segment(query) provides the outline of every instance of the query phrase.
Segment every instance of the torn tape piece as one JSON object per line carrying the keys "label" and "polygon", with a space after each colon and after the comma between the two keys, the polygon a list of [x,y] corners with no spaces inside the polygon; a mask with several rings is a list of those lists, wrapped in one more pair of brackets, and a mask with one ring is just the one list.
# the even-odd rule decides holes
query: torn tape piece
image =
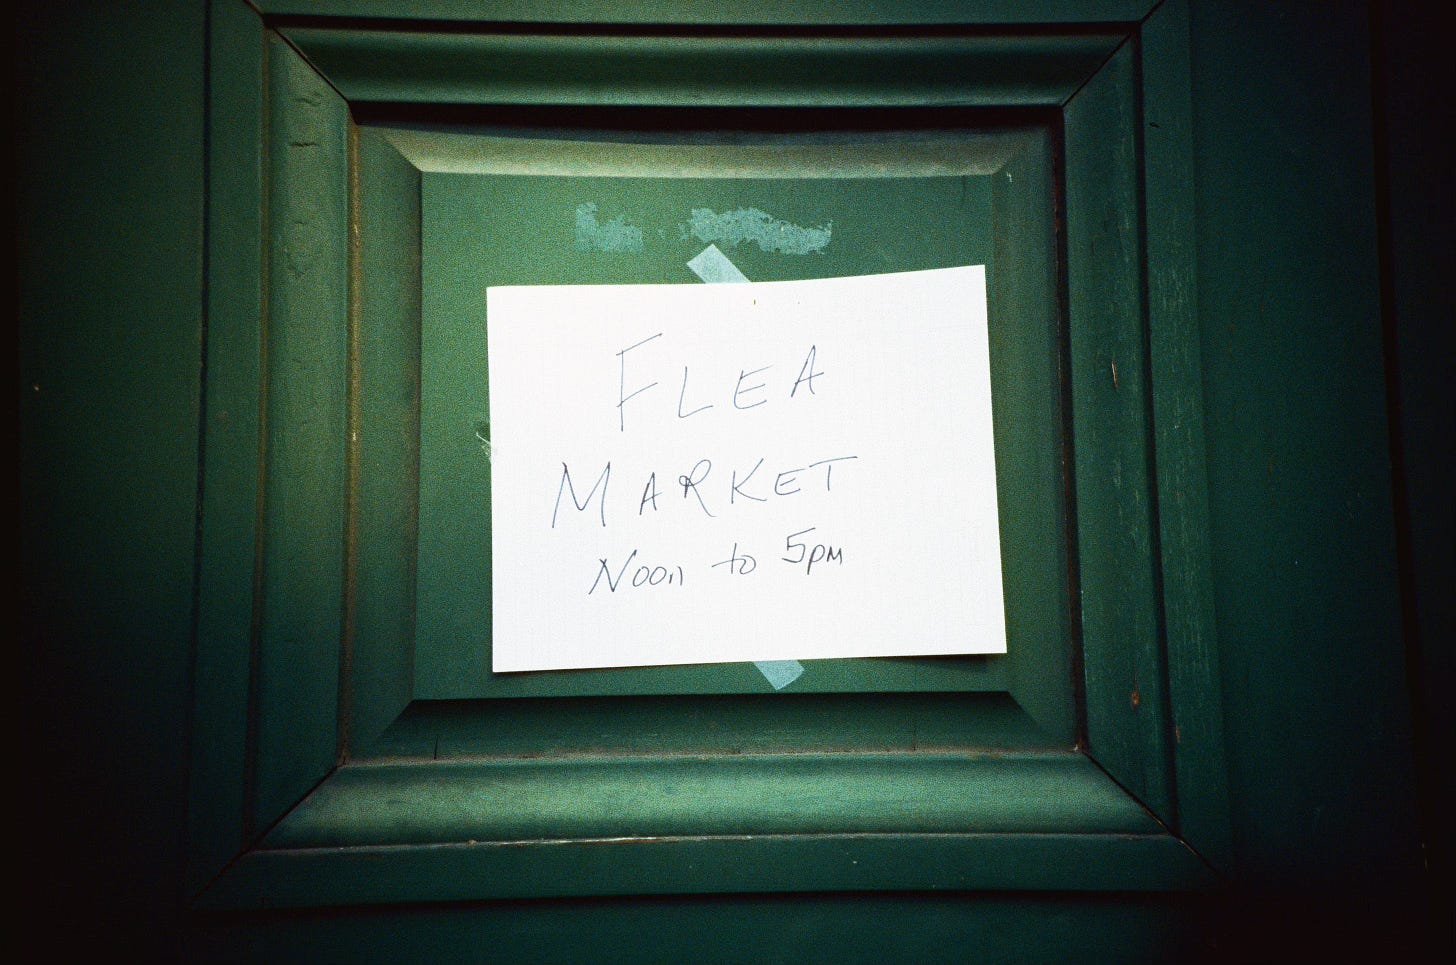
{"label": "torn tape piece", "polygon": [[715,245],[711,244],[686,264],[704,283],[747,283],[749,280]]}
{"label": "torn tape piece", "polygon": [[780,690],[792,683],[803,674],[804,668],[801,663],[795,660],[784,660],[780,661],[759,661],[754,664],[776,691]]}

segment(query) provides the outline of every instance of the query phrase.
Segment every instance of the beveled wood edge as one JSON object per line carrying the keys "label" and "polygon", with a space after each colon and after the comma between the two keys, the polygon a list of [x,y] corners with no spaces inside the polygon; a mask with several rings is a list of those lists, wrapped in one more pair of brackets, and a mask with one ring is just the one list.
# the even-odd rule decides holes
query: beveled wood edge
{"label": "beveled wood edge", "polygon": [[1082,754],[1074,752],[864,751],[850,752],[643,755],[563,754],[533,758],[464,759],[347,765],[337,769],[269,832],[258,846],[264,850],[542,839],[837,833],[1160,833],[1163,826]]}
{"label": "beveled wood edge", "polygon": [[1125,45],[1065,109],[1065,184],[1068,308],[1073,418],[1072,422],[1083,669],[1089,754],[1167,823],[1174,819],[1176,804],[1172,779],[1158,562],[1144,284],[1143,210],[1138,151],[1139,84],[1134,44]]}
{"label": "beveled wood edge", "polygon": [[1147,285],[1163,593],[1174,763],[1178,797],[1177,829],[1214,867],[1231,872],[1232,853],[1217,632],[1214,614],[1195,245],[1196,238],[1188,9],[1186,0],[1168,0],[1146,21],[1141,35],[1145,204],[1147,211]]}
{"label": "beveled wood edge", "polygon": [[1110,24],[1103,33],[1085,31],[860,37],[822,35],[758,36],[705,32],[630,35],[477,29],[442,31],[343,27],[325,20],[302,26],[283,25],[280,30],[345,97],[353,102],[455,105],[670,107],[1054,107],[1063,104],[1127,37],[1126,27]]}
{"label": "beveled wood edge", "polygon": [[[344,204],[317,203],[299,185],[323,183],[334,202],[345,196],[347,107],[320,85],[306,90],[294,86],[308,69],[242,0],[214,0],[208,11],[209,74],[206,267],[207,311],[200,498],[185,881],[189,890],[202,887],[333,769],[337,756],[338,667],[345,645],[341,628],[344,524],[344,410],[347,214]],[[286,411],[320,413],[307,397],[309,380],[332,365],[337,377],[330,413],[338,425],[315,424],[303,444],[286,451],[293,467],[279,470],[278,429],[279,397],[269,389],[285,381],[293,394]],[[310,559],[326,601],[265,566],[270,543],[295,545],[294,560]],[[337,486],[303,480],[318,440],[338,443],[338,466],[328,465],[320,475],[337,478]],[[278,317],[315,318],[321,305],[339,322],[337,331],[277,324]],[[272,109],[279,98],[321,110],[306,119]],[[288,520],[277,515],[280,479],[293,500]],[[268,652],[287,653],[293,666],[282,672],[265,659]],[[263,712],[268,706],[289,708],[293,721]],[[313,149],[329,150],[331,137],[335,155],[304,159]]]}
{"label": "beveled wood edge", "polygon": [[850,178],[891,177],[928,177],[994,174],[1019,152],[1034,133],[1013,128],[969,134],[930,131],[925,138],[890,139],[869,134],[835,143],[697,144],[673,143],[629,143],[607,140],[514,137],[507,134],[438,130],[387,123],[370,125],[423,173],[595,177],[728,178]]}
{"label": "beveled wood edge", "polygon": [[344,18],[362,21],[376,20],[516,23],[577,25],[587,22],[613,25],[756,26],[774,28],[814,26],[864,27],[974,25],[1043,25],[1130,23],[1142,20],[1162,0],[881,0],[800,0],[787,4],[761,0],[721,3],[710,0],[559,0],[546,6],[532,0],[436,0],[425,8],[409,0],[251,0],[270,19]]}
{"label": "beveled wood edge", "polygon": [[[187,844],[184,878],[189,892],[195,892],[220,871],[246,843],[243,837],[248,703],[259,516],[263,286],[263,108],[264,35],[261,19],[241,2],[214,0],[209,7],[209,35],[207,233],[207,323],[204,333],[206,366],[202,420],[202,497],[200,504],[194,652]],[[223,370],[235,376],[226,381],[214,376]]]}
{"label": "beveled wood edge", "polygon": [[463,901],[591,896],[859,891],[1074,891],[1159,892],[1208,890],[1220,882],[1180,840],[1168,834],[842,834],[632,838],[462,843],[418,846],[251,851],[194,904],[198,910],[310,907],[429,901]]}

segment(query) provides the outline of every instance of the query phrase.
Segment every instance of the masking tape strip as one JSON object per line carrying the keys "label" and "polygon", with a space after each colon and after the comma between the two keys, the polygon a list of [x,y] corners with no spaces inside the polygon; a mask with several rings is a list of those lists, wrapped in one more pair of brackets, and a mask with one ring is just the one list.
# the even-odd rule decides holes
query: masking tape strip
{"label": "masking tape strip", "polygon": [[[713,244],[709,244],[704,250],[688,262],[687,266],[705,283],[745,283],[750,280]],[[804,666],[796,660],[754,661],[754,665],[776,691],[781,690],[799,678],[804,672]]]}
{"label": "masking tape strip", "polygon": [[704,283],[746,283],[750,280],[713,244],[710,245],[686,264]]}
{"label": "masking tape strip", "polygon": [[802,664],[795,660],[781,660],[779,661],[759,661],[754,664],[776,691],[781,690],[799,678],[805,672]]}

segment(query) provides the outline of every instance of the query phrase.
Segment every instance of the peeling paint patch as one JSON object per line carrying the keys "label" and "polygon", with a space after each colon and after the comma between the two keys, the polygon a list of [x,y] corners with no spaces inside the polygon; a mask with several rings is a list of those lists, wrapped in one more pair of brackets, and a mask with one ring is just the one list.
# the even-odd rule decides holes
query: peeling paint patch
{"label": "peeling paint patch", "polygon": [[643,248],[643,233],[641,229],[627,222],[622,215],[605,222],[599,221],[597,215],[598,205],[592,201],[578,205],[575,211],[575,249],[579,251],[622,252],[641,252]]}
{"label": "peeling paint patch", "polygon": [[830,240],[832,231],[832,221],[817,227],[803,227],[778,219],[757,208],[739,208],[719,214],[708,208],[693,208],[689,222],[681,226],[684,238],[691,236],[703,242],[719,242],[734,246],[745,241],[756,243],[764,251],[791,254],[821,253]]}

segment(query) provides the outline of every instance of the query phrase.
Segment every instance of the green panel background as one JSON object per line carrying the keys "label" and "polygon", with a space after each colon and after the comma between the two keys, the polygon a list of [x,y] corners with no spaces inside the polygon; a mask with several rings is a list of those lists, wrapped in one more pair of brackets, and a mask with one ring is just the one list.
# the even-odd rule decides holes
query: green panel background
{"label": "green panel background", "polygon": [[[791,224],[831,230],[823,249],[789,253],[765,250],[752,242],[719,245],[747,277],[763,282],[991,263],[991,177],[856,179],[706,179],[568,178],[429,174],[423,184],[423,284],[419,599],[414,690],[417,699],[556,694],[755,692],[769,688],[762,675],[748,664],[499,675],[489,672],[489,462],[477,434],[488,436],[485,293],[487,285],[558,284],[701,283],[685,264],[707,246],[685,229],[692,210],[758,209]],[[795,690],[1005,690],[1004,661],[994,657],[810,662],[806,673],[790,686]],[[598,224],[622,219],[639,230],[641,250],[603,250],[577,245],[576,217],[587,204]]]}

